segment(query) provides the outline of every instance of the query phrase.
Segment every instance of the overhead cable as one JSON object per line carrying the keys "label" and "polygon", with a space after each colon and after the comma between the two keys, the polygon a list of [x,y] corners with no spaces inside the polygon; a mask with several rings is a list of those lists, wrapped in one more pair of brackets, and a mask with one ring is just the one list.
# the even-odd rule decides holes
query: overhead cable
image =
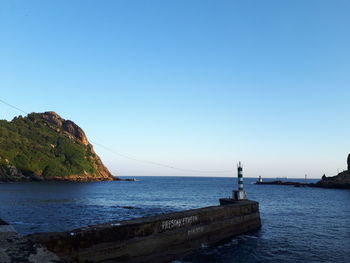
{"label": "overhead cable", "polygon": [[[117,152],[104,145],[100,143],[90,141],[93,143],[93,144],[105,149],[106,150],[118,156],[137,162],[141,163],[145,163],[166,168],[180,171],[184,172],[205,173],[232,173],[232,170],[220,170],[214,171],[216,170],[208,171],[210,170],[205,170],[187,169],[174,166],[157,162],[136,158],[128,155]],[[0,98],[0,102],[14,109],[26,114],[30,114],[29,113],[5,101],[1,99]]]}

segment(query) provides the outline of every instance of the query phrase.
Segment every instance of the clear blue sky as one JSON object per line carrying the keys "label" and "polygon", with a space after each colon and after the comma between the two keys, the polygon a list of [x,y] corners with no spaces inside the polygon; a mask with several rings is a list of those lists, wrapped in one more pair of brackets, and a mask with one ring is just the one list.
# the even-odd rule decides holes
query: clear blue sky
{"label": "clear blue sky", "polygon": [[[303,177],[305,173],[318,178],[324,173],[331,175],[345,168],[346,157],[350,150],[350,84],[350,0],[233,1],[194,1],[188,0],[148,1],[31,1],[1,0],[0,8],[0,98],[29,112],[55,111],[65,118],[73,120],[85,130],[89,139],[107,146],[118,152],[139,158],[185,168],[205,170],[229,170],[240,160],[244,163],[246,176],[274,177],[278,176]],[[120,176],[139,175],[203,175],[178,171],[123,159],[95,145],[96,150],[113,173]],[[0,103],[0,118],[9,120],[20,113]]]}

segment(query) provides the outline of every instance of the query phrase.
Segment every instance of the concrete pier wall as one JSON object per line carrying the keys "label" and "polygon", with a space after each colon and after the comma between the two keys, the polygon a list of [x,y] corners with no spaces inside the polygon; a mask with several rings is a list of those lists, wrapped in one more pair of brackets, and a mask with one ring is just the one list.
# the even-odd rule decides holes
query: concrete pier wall
{"label": "concrete pier wall", "polygon": [[70,262],[168,262],[188,254],[201,247],[211,245],[237,235],[259,229],[261,225],[258,202],[245,200],[229,205],[208,207],[161,215],[124,221],[118,221],[86,227],[66,232],[52,233],[40,233],[29,236],[30,239],[43,245],[63,259]]}

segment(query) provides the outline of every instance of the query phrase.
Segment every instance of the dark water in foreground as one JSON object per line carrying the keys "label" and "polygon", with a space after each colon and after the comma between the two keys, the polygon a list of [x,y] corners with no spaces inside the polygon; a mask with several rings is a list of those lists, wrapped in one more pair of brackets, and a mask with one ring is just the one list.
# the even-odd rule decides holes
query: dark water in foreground
{"label": "dark water in foreground", "polygon": [[[58,183],[20,183],[0,184],[0,217],[13,224],[18,231],[24,234],[42,231],[62,231],[80,227],[85,225],[100,223],[112,220],[124,219],[214,205],[218,205],[218,198],[230,195],[234,182],[233,178],[143,177],[139,177],[139,182]],[[339,190],[268,185],[254,185],[255,179],[245,178],[245,185],[250,199],[259,201],[263,226],[261,230],[255,233],[238,237],[225,244],[216,247],[204,248],[193,256],[181,259],[176,262],[214,263],[258,262],[350,262],[350,190]],[[121,206],[132,206],[136,209],[126,209]]]}

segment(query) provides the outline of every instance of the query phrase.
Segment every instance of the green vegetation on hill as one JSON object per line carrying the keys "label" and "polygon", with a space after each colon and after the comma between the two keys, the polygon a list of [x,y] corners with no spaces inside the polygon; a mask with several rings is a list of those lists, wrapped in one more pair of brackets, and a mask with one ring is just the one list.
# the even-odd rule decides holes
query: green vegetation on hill
{"label": "green vegetation on hill", "polygon": [[92,175],[101,175],[97,169],[103,164],[93,150],[91,144],[83,144],[59,127],[53,125],[43,118],[43,114],[33,113],[25,117],[16,117],[10,122],[4,120],[0,120],[0,166],[4,167],[15,166],[23,175],[27,176],[36,175],[45,178],[87,174]]}

